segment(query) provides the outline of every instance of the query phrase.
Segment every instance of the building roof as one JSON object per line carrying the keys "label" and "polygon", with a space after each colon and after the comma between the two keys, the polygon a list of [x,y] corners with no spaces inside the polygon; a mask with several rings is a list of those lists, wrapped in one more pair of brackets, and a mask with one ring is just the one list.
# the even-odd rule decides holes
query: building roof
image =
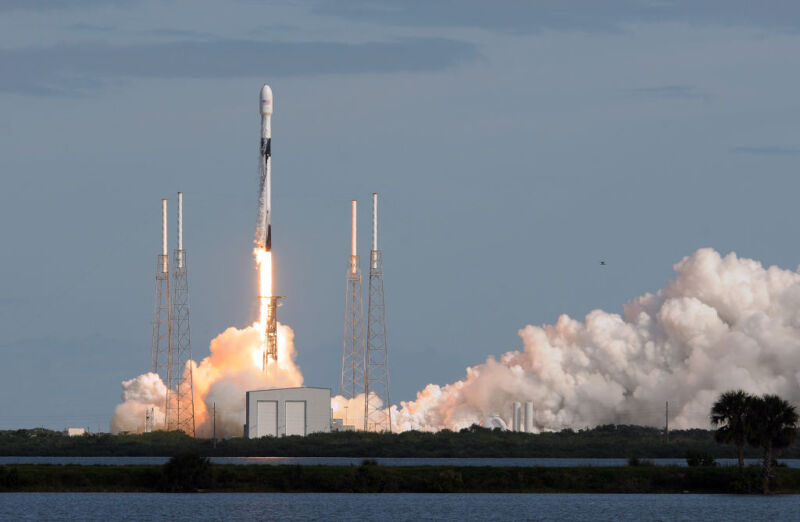
{"label": "building roof", "polygon": [[267,391],[273,391],[296,390],[303,390],[307,389],[326,390],[332,393],[331,388],[321,387],[317,387],[304,386],[300,387],[276,388],[261,389],[257,390],[250,390],[246,393],[256,392]]}

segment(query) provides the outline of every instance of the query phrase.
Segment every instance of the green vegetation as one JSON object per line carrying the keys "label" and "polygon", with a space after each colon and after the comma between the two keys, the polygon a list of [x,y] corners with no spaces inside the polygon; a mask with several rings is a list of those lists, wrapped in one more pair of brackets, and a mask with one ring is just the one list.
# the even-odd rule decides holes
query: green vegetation
{"label": "green vegetation", "polygon": [[738,463],[740,470],[744,468],[744,449],[746,442],[746,430],[745,417],[751,397],[741,390],[724,392],[712,407],[710,416],[711,424],[718,427],[715,433],[715,440],[720,443],[736,445],[738,452]]}
{"label": "green vegetation", "polygon": [[[305,437],[264,438],[251,440],[240,438],[219,441],[215,449],[209,439],[193,439],[180,432],[158,432],[134,435],[95,434],[69,438],[60,433],[42,429],[28,430],[0,431],[0,455],[9,456],[169,456],[184,452],[192,452],[206,456],[390,457],[514,457],[563,458],[577,457],[598,458],[685,458],[689,451],[707,454],[715,458],[736,458],[736,448],[715,444],[713,431],[696,429],[670,432],[670,442],[665,442],[662,430],[647,427],[616,425],[608,425],[580,431],[565,430],[553,433],[531,434],[496,431],[475,427],[459,432],[445,430],[437,433],[409,432],[390,434],[351,432],[316,434]],[[800,447],[797,443],[780,454],[785,458],[800,458]],[[756,449],[744,448],[745,457],[758,457],[762,454]]]}
{"label": "green vegetation", "polygon": [[711,423],[720,427],[715,434],[715,438],[718,442],[735,444],[739,452],[739,470],[743,470],[742,453],[745,439],[750,446],[763,449],[762,480],[763,494],[769,493],[774,479],[773,466],[774,458],[783,450],[790,447],[796,439],[799,418],[795,407],[778,396],[767,394],[760,397],[752,396],[740,390],[723,393],[711,408]]}
{"label": "green vegetation", "polygon": [[[699,452],[689,451],[686,458],[687,464],[690,467],[695,467],[699,466],[710,467],[717,466],[718,464],[712,456],[707,453],[703,453]],[[740,465],[740,471],[744,468]],[[742,463],[741,458],[738,462]]]}
{"label": "green vegetation", "polygon": [[[760,475],[757,467],[749,467],[742,472],[732,467],[663,467],[659,466],[554,468],[420,466],[416,467],[394,467],[374,465],[346,466],[273,466],[203,465],[196,457],[172,465],[152,466],[0,465],[0,491],[139,491],[304,492],[542,492],[597,493],[676,493],[686,491],[700,493],[754,493],[760,490]],[[800,469],[781,468],[776,471],[775,490],[784,493],[800,493]],[[176,474],[175,466],[186,468]],[[200,475],[193,473],[202,467]]]}
{"label": "green vegetation", "polygon": [[192,453],[183,453],[173,457],[164,465],[163,472],[161,489],[172,492],[192,492],[207,488],[211,486],[213,482],[213,473],[209,459]]}

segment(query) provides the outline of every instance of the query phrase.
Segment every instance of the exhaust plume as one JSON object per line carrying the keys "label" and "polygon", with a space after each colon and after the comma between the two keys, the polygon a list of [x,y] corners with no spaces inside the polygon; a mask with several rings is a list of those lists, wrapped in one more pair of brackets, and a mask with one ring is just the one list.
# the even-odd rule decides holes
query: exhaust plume
{"label": "exhaust plume", "polygon": [[[392,424],[401,430],[461,429],[498,414],[510,424],[512,402],[534,401],[534,431],[589,427],[609,423],[628,423],[663,426],[665,400],[670,402],[670,425],[677,428],[708,427],[708,409],[721,392],[737,387],[754,394],[774,393],[796,403],[800,402],[800,274],[773,266],[765,269],[759,262],[730,254],[724,257],[711,249],[701,249],[674,265],[677,276],[659,291],[633,299],[623,307],[623,315],[594,310],[581,321],[562,315],[554,325],[527,326],[519,331],[523,347],[467,369],[465,379],[448,385],[429,384],[413,400],[391,407]],[[340,405],[335,416],[343,417]],[[351,405],[347,411],[359,410]]]}
{"label": "exhaust plume", "polygon": [[[647,293],[624,304],[622,315],[593,310],[581,321],[563,315],[552,325],[526,326],[519,331],[523,347],[467,369],[464,379],[447,385],[428,384],[415,399],[389,407],[395,430],[420,430],[461,429],[498,415],[510,425],[512,402],[534,401],[534,431],[589,427],[612,422],[663,426],[665,400],[670,402],[670,425],[676,428],[707,427],[710,406],[721,392],[737,387],[754,394],[775,393],[795,403],[800,402],[800,274],[773,266],[765,269],[759,262],[729,254],[724,257],[712,249],[701,249],[674,265],[677,276],[654,294]],[[286,325],[279,325],[279,359],[263,374],[260,363],[264,337],[264,328],[258,321],[246,329],[229,328],[210,343],[211,354],[195,367],[195,402],[199,436],[210,436],[210,406],[216,401],[218,433],[240,435],[244,418],[244,392],[252,389],[302,385],[303,378],[294,361],[293,331]],[[165,387],[156,374],[145,374],[123,383],[123,403],[118,405],[111,423],[112,432],[142,430],[145,408],[156,407],[156,420],[162,419]],[[363,425],[364,394],[351,399],[333,397],[334,416],[349,425]],[[376,407],[384,407],[377,397],[370,396]]]}
{"label": "exhaust plume", "polygon": [[[294,334],[290,327],[278,323],[277,330],[278,361],[270,361],[264,371],[265,324],[268,302],[262,298],[259,313],[259,319],[247,328],[241,329],[230,327],[210,342],[210,354],[199,363],[189,360],[184,372],[193,371],[193,377],[196,435],[200,437],[211,437],[213,421],[211,417],[212,405],[217,404],[217,436],[240,436],[245,419],[245,392],[249,390],[302,386],[303,376],[295,363]],[[145,410],[155,406],[155,429],[164,429],[164,408],[167,388],[156,373],[148,373],[122,383],[123,391],[123,403],[117,406],[111,421],[112,434],[122,431],[139,432],[144,430]],[[254,253],[259,273],[259,292],[271,296],[272,288],[271,254],[262,248],[255,248]]]}

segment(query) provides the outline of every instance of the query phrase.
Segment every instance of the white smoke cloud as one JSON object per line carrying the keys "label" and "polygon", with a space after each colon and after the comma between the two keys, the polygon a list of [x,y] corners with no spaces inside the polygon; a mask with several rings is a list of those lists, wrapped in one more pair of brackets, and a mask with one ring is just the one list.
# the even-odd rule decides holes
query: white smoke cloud
{"label": "white smoke cloud", "polygon": [[[245,392],[252,390],[302,386],[304,377],[295,363],[294,334],[290,327],[278,323],[278,361],[269,363],[266,374],[261,367],[264,328],[257,322],[245,329],[229,328],[212,340],[209,348],[210,354],[199,363],[190,360],[193,376],[195,419],[197,436],[211,437],[213,423],[212,410],[215,403],[217,416],[216,427],[218,436],[241,436],[245,419]],[[112,433],[123,431],[140,432],[144,430],[145,410],[155,407],[155,429],[163,429],[166,397],[166,386],[156,373],[147,373],[123,383],[122,403],[116,407],[110,425]]]}
{"label": "white smoke cloud", "polygon": [[[624,305],[622,315],[593,310],[581,322],[562,314],[554,325],[527,326],[519,331],[524,349],[489,358],[485,363],[467,369],[465,379],[445,386],[429,384],[412,400],[390,408],[395,430],[462,429],[497,414],[510,424],[512,402],[534,402],[535,430],[556,430],[612,423],[663,425],[665,400],[670,402],[670,425],[678,428],[708,427],[708,409],[719,393],[738,387],[754,394],[776,393],[796,403],[800,401],[800,274],[776,267],[764,268],[760,263],[731,254],[722,257],[712,249],[701,249],[673,266],[678,276],[657,292],[639,297]],[[279,328],[279,359],[264,375],[259,364],[264,330],[258,322],[245,329],[229,328],[210,343],[211,354],[194,367],[198,436],[210,436],[212,403],[217,402],[217,430],[224,435],[241,435],[244,421],[244,399],[246,390],[303,385],[303,377],[294,361],[293,330],[282,324]],[[163,417],[165,387],[156,374],[145,374],[123,383],[123,403],[117,406],[111,424],[112,432],[143,430],[145,408],[155,407],[157,420]],[[364,396],[349,400],[333,397],[334,416],[356,426],[363,425]]]}
{"label": "white smoke cloud", "polygon": [[534,401],[536,430],[555,430],[613,423],[663,425],[665,401],[670,401],[670,425],[680,428],[708,427],[708,409],[719,393],[732,388],[742,388],[752,393],[776,393],[795,402],[800,401],[800,274],[775,267],[764,269],[760,263],[731,254],[722,257],[712,249],[702,249],[673,266],[678,276],[656,293],[638,297],[624,306],[622,316],[595,309],[581,322],[562,314],[554,325],[528,326],[519,331],[524,350],[505,353],[497,360],[490,356],[485,363],[468,368],[465,379],[445,386],[431,384],[417,394],[417,399],[392,407],[393,425],[402,430],[461,429],[497,413],[510,423],[512,401]]}
{"label": "white smoke cloud", "polygon": [[156,373],[148,372],[137,377],[126,381],[122,383],[123,392],[122,396],[123,402],[116,407],[110,424],[112,433],[118,433],[123,431],[134,432],[144,432],[146,411],[152,408],[155,419],[163,419],[166,396],[166,387],[160,377]]}

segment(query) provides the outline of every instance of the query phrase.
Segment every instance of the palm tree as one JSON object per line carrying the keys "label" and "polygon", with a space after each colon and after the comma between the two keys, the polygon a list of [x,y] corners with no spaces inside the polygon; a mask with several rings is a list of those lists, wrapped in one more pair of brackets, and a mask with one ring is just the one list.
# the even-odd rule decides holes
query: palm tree
{"label": "palm tree", "polygon": [[772,473],[773,452],[779,453],[782,449],[792,445],[797,433],[798,415],[795,407],[776,395],[763,395],[765,396],[752,398],[747,419],[748,442],[753,446],[763,448],[764,452],[762,471],[764,494],[769,493],[769,483]]}
{"label": "palm tree", "polygon": [[737,446],[738,454],[739,469],[744,470],[744,448],[747,438],[748,425],[746,419],[752,396],[741,390],[724,392],[713,405],[711,410],[710,417],[711,424],[718,427],[714,437],[718,443],[733,444]]}

